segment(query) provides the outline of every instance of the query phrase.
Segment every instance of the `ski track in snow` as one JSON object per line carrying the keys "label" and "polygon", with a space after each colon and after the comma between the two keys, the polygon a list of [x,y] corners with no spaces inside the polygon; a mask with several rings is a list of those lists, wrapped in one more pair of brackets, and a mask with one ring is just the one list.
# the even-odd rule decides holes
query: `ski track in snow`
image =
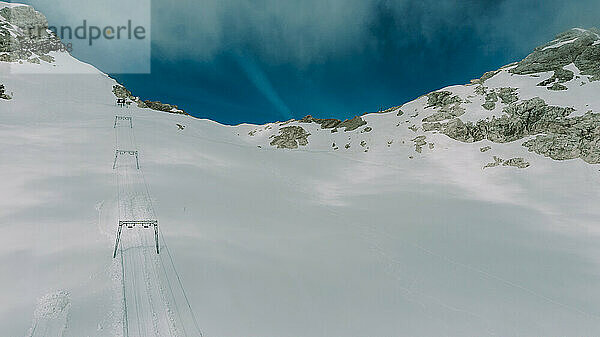
{"label": "ski track in snow", "polygon": [[64,291],[57,291],[46,295],[39,299],[38,304],[34,313],[34,320],[28,336],[33,337],[62,337],[67,326],[71,307],[70,296],[68,292]]}
{"label": "ski track in snow", "polygon": [[[123,262],[125,303],[127,303],[127,309],[124,333],[128,336],[178,336],[175,326],[175,320],[171,313],[168,302],[164,294],[158,269],[155,246],[154,231],[153,227],[145,228],[137,225],[132,229],[123,226],[120,252]],[[137,169],[135,157],[130,155],[118,155],[116,163],[116,170],[119,192],[119,220],[143,220],[156,219],[141,170]],[[133,134],[133,129],[121,122],[115,127],[116,141],[116,148],[120,150],[137,150]]]}
{"label": "ski track in snow", "polygon": [[[579,160],[556,162],[528,152],[519,142],[460,144],[443,135],[422,131],[422,119],[439,110],[428,106],[426,95],[402,106],[404,115],[393,112],[363,116],[373,131],[332,132],[317,125],[296,122],[226,127],[214,122],[130,107],[126,110],[111,105],[113,80],[65,54],[56,53],[56,64],[0,64],[7,90],[15,94],[0,113],[3,187],[6,193],[0,208],[5,230],[2,259],[17,272],[4,272],[3,312],[0,336],[56,337],[115,336],[202,336],[188,299],[200,308],[206,328],[216,335],[231,336],[517,336],[598,336],[597,246],[590,237],[597,237],[597,166],[585,166]],[[551,105],[575,107],[574,117],[599,110],[598,86],[571,64],[564,68],[573,71],[577,79],[567,82],[568,91],[555,92],[536,85],[547,73],[531,76],[511,75],[506,68],[484,83],[489,90],[515,86],[521,101],[538,96]],[[161,212],[169,220],[160,226],[176,237],[182,264],[191,269],[182,274],[197,290],[188,298],[168,247],[161,234],[161,253],[157,255],[153,228],[123,228],[117,259],[104,252],[114,246],[118,220],[158,219],[144,173],[145,164],[162,201]],[[498,102],[494,111],[483,110],[484,96],[475,94],[475,85],[444,87],[465,101],[464,122],[502,115],[506,104]],[[268,145],[283,125],[301,126],[311,134],[309,145],[288,152]],[[533,165],[526,170],[503,168],[481,171],[493,154],[506,158],[521,156]],[[86,68],[91,77],[18,76],[19,72],[75,70]],[[423,135],[434,146],[416,154],[412,138]],[[115,149],[139,151],[139,171],[135,155],[118,155],[115,170],[110,170]],[[98,232],[85,225],[94,205],[98,214]],[[134,116],[132,129],[128,120],[119,121],[113,131],[114,114]],[[179,207],[198,206],[190,215],[174,212]],[[175,129],[174,123],[186,124],[185,131]],[[491,145],[491,152],[480,152],[482,145]],[[136,130],[143,144],[136,141]]]}
{"label": "ski track in snow", "polygon": [[[124,336],[154,336],[158,337],[167,336],[175,337],[180,336],[203,336],[197,325],[195,330],[191,329],[193,323],[196,324],[191,307],[183,308],[177,307],[187,301],[181,283],[174,287],[171,280],[179,279],[166,244],[161,236],[163,246],[169,255],[169,261],[165,262],[162,255],[157,255],[154,228],[144,228],[137,224],[134,228],[123,227],[119,252],[119,257],[122,264],[122,273],[124,300],[122,325]],[[118,219],[123,220],[152,220],[157,219],[148,185],[141,169],[136,169],[136,158],[127,154],[117,156],[115,171],[118,189],[117,204]],[[120,150],[138,150],[133,129],[129,127],[128,120],[116,123],[115,132],[116,148]],[[185,329],[188,324],[190,329]]]}

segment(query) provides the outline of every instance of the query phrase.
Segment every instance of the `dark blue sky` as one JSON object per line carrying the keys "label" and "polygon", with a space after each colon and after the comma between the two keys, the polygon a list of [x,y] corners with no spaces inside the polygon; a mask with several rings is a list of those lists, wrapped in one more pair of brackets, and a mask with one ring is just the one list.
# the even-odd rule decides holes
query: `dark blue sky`
{"label": "dark blue sky", "polygon": [[319,117],[347,118],[361,113],[401,104],[430,91],[452,84],[463,84],[487,71],[523,58],[536,46],[552,39],[554,35],[570,28],[598,26],[598,0],[573,3],[549,0],[543,1],[459,1],[309,0],[296,2],[275,0],[238,1],[228,0],[194,1],[182,0],[178,2],[157,0],[152,2],[152,74],[110,74],[142,98],[175,104],[195,116],[230,124],[246,122],[259,123],[303,117],[308,114]]}

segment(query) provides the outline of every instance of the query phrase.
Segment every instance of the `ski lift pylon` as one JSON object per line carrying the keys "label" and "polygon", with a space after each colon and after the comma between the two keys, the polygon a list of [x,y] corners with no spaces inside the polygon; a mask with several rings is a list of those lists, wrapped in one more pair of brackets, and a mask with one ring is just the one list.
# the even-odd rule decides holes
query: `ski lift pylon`
{"label": "ski lift pylon", "polygon": [[120,237],[122,232],[123,226],[125,226],[130,229],[133,229],[136,225],[140,225],[144,228],[150,228],[151,225],[154,229],[154,231],[156,254],[160,253],[159,241],[158,224],[158,220],[119,220],[118,225],[116,241],[113,256],[115,259],[117,252],[118,246],[120,242]]}

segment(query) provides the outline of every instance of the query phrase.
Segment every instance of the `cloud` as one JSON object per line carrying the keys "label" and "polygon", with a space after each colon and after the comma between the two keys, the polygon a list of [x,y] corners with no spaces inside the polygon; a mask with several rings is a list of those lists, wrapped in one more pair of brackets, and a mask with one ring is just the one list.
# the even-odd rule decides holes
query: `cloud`
{"label": "cloud", "polygon": [[[154,32],[154,40],[161,52],[176,58],[183,54],[191,58],[208,60],[224,50],[237,49],[251,50],[255,53],[275,62],[315,62],[336,52],[348,52],[362,48],[356,41],[364,41],[366,33],[364,27],[369,19],[371,2],[363,0],[315,0],[293,1],[265,0],[254,1],[250,0],[212,0],[196,1],[185,0],[176,2],[156,1],[153,9],[155,25],[160,30]],[[182,49],[182,40],[187,47]]]}
{"label": "cloud", "polygon": [[293,1],[267,0],[181,0],[176,2],[168,1],[155,1],[153,10],[155,23],[154,40],[161,52],[174,58],[186,57],[208,61],[223,51],[232,50],[250,50],[263,59],[276,63],[291,63],[305,65],[352,53],[381,52],[382,44],[398,48],[416,43],[431,48],[451,37],[456,31],[470,33],[482,40],[489,40],[490,48],[511,46],[521,50],[531,50],[531,43],[543,41],[551,36],[572,26],[589,25],[596,20],[590,13],[597,13],[600,6],[596,0],[586,0],[575,3],[551,0],[545,1],[499,0],[434,0],[315,0]]}
{"label": "cloud", "polygon": [[[439,77],[430,72],[449,71],[444,65],[447,60],[502,56],[496,67],[523,57],[536,46],[549,40],[556,34],[575,26],[592,26],[595,19],[588,9],[600,7],[596,0],[583,0],[575,4],[556,0],[537,1],[507,0],[316,0],[291,1],[271,0],[182,0],[176,1],[154,0],[152,10],[153,26],[153,48],[163,58],[175,62],[185,59],[209,65],[224,55],[232,56],[252,84],[283,118],[291,118],[289,106],[299,106],[289,100],[284,88],[272,85],[261,66],[276,74],[272,83],[286,83],[277,74],[277,69],[287,69],[288,73],[298,70],[302,78],[310,78],[321,65],[342,64],[351,67],[370,66],[377,63],[377,58],[398,59],[381,64],[406,68],[403,73],[409,73],[414,69],[424,76]],[[359,73],[350,68],[345,73]],[[333,77],[342,78],[338,71]],[[450,66],[461,63],[449,61]],[[387,69],[372,69],[379,72]],[[337,88],[344,85],[336,82]]]}
{"label": "cloud", "polygon": [[[151,33],[150,29],[151,17],[151,0],[121,0],[85,1],[59,0],[48,1],[44,0],[23,0],[23,2],[29,4],[46,16],[50,26],[56,27],[60,37],[63,27],[70,28],[74,34],[65,33],[62,37],[63,43],[71,43],[74,56],[97,67],[105,72],[114,73],[146,73],[150,71],[151,57]],[[102,38],[101,31],[109,27],[115,32],[118,26],[125,27],[131,22],[131,29],[119,34],[119,39],[114,33],[112,39]],[[145,30],[144,39],[136,39],[133,35],[133,29],[139,26]],[[90,31],[92,25],[98,30],[97,39],[90,41]],[[85,38],[76,38],[76,30],[81,27],[80,37],[85,32]],[[84,20],[87,26],[83,29]],[[132,32],[130,40],[128,32]]]}
{"label": "cloud", "polygon": [[[531,50],[533,46],[546,41],[555,34],[575,26],[591,27],[600,25],[596,14],[600,11],[600,3],[596,0],[582,0],[575,2],[552,0],[541,1],[527,0],[316,0],[291,1],[270,0],[153,0],[152,5],[152,43],[161,56],[174,60],[187,59],[210,62],[223,53],[243,51],[256,55],[257,59],[273,64],[291,64],[302,67],[350,55],[379,54],[404,48],[437,49],[460,47],[460,37],[468,35],[482,42],[490,52],[501,48],[514,50],[521,53]],[[51,2],[43,0],[23,0],[42,8],[45,13],[52,12],[52,16],[79,17],[88,8],[87,12],[102,15],[110,21],[113,16],[135,15],[136,10],[123,11],[119,5],[107,6],[93,2],[75,2],[68,0],[58,0]],[[140,3],[148,8],[150,0],[122,0],[128,4]]]}

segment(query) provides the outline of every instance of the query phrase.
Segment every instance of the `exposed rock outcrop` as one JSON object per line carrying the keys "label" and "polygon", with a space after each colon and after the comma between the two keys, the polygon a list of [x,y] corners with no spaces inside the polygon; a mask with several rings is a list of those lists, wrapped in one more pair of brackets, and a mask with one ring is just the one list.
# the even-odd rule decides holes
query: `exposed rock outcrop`
{"label": "exposed rock outcrop", "polygon": [[421,154],[423,146],[427,145],[427,144],[426,140],[425,142],[426,136],[418,136],[411,140],[412,142],[413,140],[415,147],[415,151]]}
{"label": "exposed rock outcrop", "polygon": [[142,102],[149,108],[158,111],[181,114],[187,114],[185,111],[180,109],[175,105],[168,104],[159,102],[160,101],[152,101],[146,100]]}
{"label": "exposed rock outcrop", "polygon": [[53,58],[45,55],[52,51],[69,51],[67,47],[52,32],[48,30],[48,23],[44,15],[29,6],[8,6],[0,9],[0,61],[9,62],[15,62],[21,60],[26,60],[32,63],[39,63],[40,61],[53,62]]}
{"label": "exposed rock outcrop", "polygon": [[347,119],[343,121],[337,125],[337,128],[345,128],[344,131],[352,131],[357,129],[362,126],[367,124],[367,122],[363,120],[360,116],[355,116],[355,117],[351,119]]}
{"label": "exposed rock outcrop", "polygon": [[503,104],[510,104],[518,101],[519,100],[517,92],[518,88],[505,87],[501,88],[500,88],[497,94]]}
{"label": "exposed rock outcrop", "polygon": [[494,161],[490,163],[488,163],[482,168],[484,169],[489,168],[496,167],[502,164],[503,163],[503,159],[499,157],[495,156],[493,158]]}
{"label": "exposed rock outcrop", "polygon": [[462,100],[457,95],[453,95],[451,91],[438,91],[427,94],[428,100],[426,108],[432,107],[437,108],[444,108],[456,103],[462,103]]}
{"label": "exposed rock outcrop", "polygon": [[518,101],[517,89],[515,88],[505,87],[496,89],[492,89],[488,91],[487,87],[480,86],[476,89],[476,93],[481,95],[485,95],[485,103],[481,106],[487,110],[494,110],[499,98],[503,104],[510,104]]}
{"label": "exposed rock outcrop", "polygon": [[497,71],[489,71],[485,73],[482,76],[476,83],[478,83],[482,84],[489,79],[496,75],[501,71],[499,70],[495,70]]}
{"label": "exposed rock outcrop", "polygon": [[116,84],[118,85],[113,85],[112,93],[118,98],[127,99],[134,101],[139,98],[134,96],[133,95],[128,89],[127,90],[124,86]]}
{"label": "exposed rock outcrop", "polygon": [[344,131],[351,131],[355,130],[360,127],[367,124],[367,122],[363,120],[361,116],[356,116],[353,118],[342,121],[338,119],[323,119],[315,118],[309,115],[298,121],[301,123],[315,123],[320,124],[322,129],[330,129],[345,128]]}
{"label": "exposed rock outcrop", "polygon": [[[499,100],[508,106],[503,108],[504,115],[498,118],[493,117],[473,122],[465,122],[450,113],[437,113],[424,119],[422,126],[424,131],[439,131],[456,140],[464,142],[475,142],[485,139],[499,143],[509,142],[535,136],[522,144],[531,151],[558,160],[580,158],[589,163],[595,164],[600,163],[600,114],[595,114],[590,110],[584,116],[568,117],[574,110],[568,107],[548,106],[540,97],[520,102],[515,88],[488,89],[481,84],[494,76],[502,69],[510,68],[508,71],[514,74],[539,77],[544,72],[552,72],[551,76],[537,84],[553,91],[569,90],[565,84],[575,78],[574,71],[564,68],[570,65],[578,68],[582,75],[587,75],[591,81],[600,80],[600,31],[596,30],[572,29],[557,36],[555,40],[537,48],[522,61],[504,67],[497,71],[487,73],[480,79],[471,82],[479,85],[475,88],[475,94],[485,96],[484,109],[494,110]],[[450,92],[439,91],[428,95],[428,107],[442,108],[458,104],[459,98],[453,98]],[[513,158],[505,161],[499,158],[485,167],[491,167],[499,165],[526,167],[530,165],[520,158]]]}
{"label": "exposed rock outcrop", "polygon": [[330,129],[334,128],[340,124],[342,122],[338,119],[323,119],[315,118],[310,115],[303,117],[299,122],[302,123],[315,123],[321,125],[322,130],[323,129]]}
{"label": "exposed rock outcrop", "polygon": [[530,163],[524,160],[524,158],[518,157],[514,158],[512,158],[504,161],[503,164],[503,166],[510,166],[520,168],[526,168],[530,166]]}
{"label": "exposed rock outcrop", "polygon": [[480,120],[475,123],[469,122],[463,123],[458,117],[446,123],[424,123],[423,127],[425,131],[438,130],[456,140],[467,142],[474,142],[486,139],[494,142],[501,143],[513,141],[521,139],[526,136],[546,132],[550,129],[557,128],[560,120],[563,120],[567,116],[573,112],[573,108],[565,108],[553,106],[549,106],[540,98],[537,97],[520,103],[514,103],[504,108],[503,110],[505,114],[499,118],[492,117],[491,119]]}
{"label": "exposed rock outcrop", "polygon": [[482,105],[483,108],[487,110],[491,110],[495,109],[498,98],[497,94],[493,91],[491,91],[485,95],[485,103],[483,104]]}
{"label": "exposed rock outcrop", "polygon": [[486,81],[501,72],[501,70],[512,66],[516,64],[516,62],[504,66],[497,70],[489,71],[483,74],[479,79],[475,79],[471,80],[471,84],[476,84],[483,85],[485,81]]}
{"label": "exposed rock outcrop", "polygon": [[501,165],[504,166],[510,166],[523,169],[529,167],[530,165],[531,164],[523,159],[525,158],[517,157],[506,160],[496,156],[492,156],[494,161],[487,164],[483,167],[483,169],[495,167],[497,167]]}
{"label": "exposed rock outcrop", "polygon": [[474,142],[486,139],[497,143],[501,143],[519,140],[535,134],[536,138],[526,141],[523,145],[533,152],[558,160],[580,158],[589,163],[594,164],[600,163],[600,114],[587,113],[583,116],[569,118],[568,116],[573,112],[572,108],[549,106],[540,98],[534,98],[523,102],[511,104],[504,109],[505,115],[499,118],[493,118],[479,121],[475,123],[470,122],[464,123],[458,117],[446,123],[424,123],[423,128],[427,131],[437,130],[456,140],[464,142]]}
{"label": "exposed rock outcrop", "polygon": [[438,91],[427,94],[428,100],[426,109],[432,107],[438,110],[437,112],[428,116],[421,121],[425,122],[437,122],[457,117],[463,115],[465,111],[460,105],[463,101],[461,98],[453,94],[449,91]]}
{"label": "exposed rock outcrop", "polygon": [[566,81],[571,75],[562,68],[572,63],[580,70],[583,75],[589,75],[592,81],[600,80],[600,44],[594,42],[600,40],[596,29],[586,30],[576,28],[563,33],[556,36],[556,39],[542,46],[538,47],[515,67],[510,70],[511,73],[523,75],[554,71],[551,81],[559,80]]}
{"label": "exposed rock outcrop", "polygon": [[546,89],[556,91],[568,90],[569,89],[565,86],[559,83],[554,83],[554,84]]}
{"label": "exposed rock outcrop", "polygon": [[310,135],[305,129],[299,126],[287,126],[279,129],[279,134],[271,136],[272,140],[269,144],[278,148],[296,149],[299,145],[302,146],[306,146],[308,143],[308,138]]}
{"label": "exposed rock outcrop", "polygon": [[6,94],[5,90],[5,86],[2,84],[0,84],[0,99],[3,99],[8,100],[12,98],[7,94]]}
{"label": "exposed rock outcrop", "polygon": [[184,114],[188,115],[185,111],[180,109],[175,105],[168,104],[157,101],[151,101],[147,100],[143,101],[138,97],[134,96],[128,89],[121,85],[117,84],[113,86],[112,93],[118,98],[125,99],[136,103],[138,107],[143,108],[148,108],[159,111],[167,112],[171,113]]}
{"label": "exposed rock outcrop", "polygon": [[551,158],[557,160],[562,160],[580,158],[586,162],[592,164],[600,164],[600,114],[594,113],[587,113],[583,116],[559,120],[544,134],[537,135],[536,137],[525,142],[523,144],[528,150]]}
{"label": "exposed rock outcrop", "polygon": [[551,84],[555,84],[568,82],[574,78],[574,73],[571,71],[563,68],[559,68],[554,71],[554,72],[553,76],[548,79],[541,82],[536,85],[541,86],[548,86]]}
{"label": "exposed rock outcrop", "polygon": [[391,107],[383,109],[383,108],[375,112],[366,112],[361,115],[365,115],[371,113],[386,113],[391,112],[397,110],[401,108],[401,106],[394,106],[392,107]]}
{"label": "exposed rock outcrop", "polygon": [[140,98],[133,95],[128,89],[121,85],[115,84],[117,85],[113,85],[113,87],[112,91],[115,96],[122,99],[129,100],[136,103],[138,107],[143,108],[147,108],[147,106]]}

